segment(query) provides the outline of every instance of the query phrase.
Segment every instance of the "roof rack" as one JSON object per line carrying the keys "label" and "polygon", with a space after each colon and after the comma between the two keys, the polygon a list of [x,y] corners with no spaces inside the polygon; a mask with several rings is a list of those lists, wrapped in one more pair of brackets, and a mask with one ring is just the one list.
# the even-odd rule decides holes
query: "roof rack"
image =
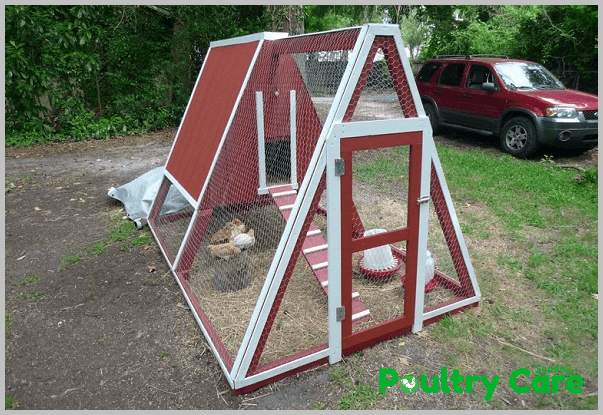
{"label": "roof rack", "polygon": [[466,59],[481,58],[485,57],[496,58],[509,59],[507,55],[485,54],[475,54],[473,55],[439,55],[435,56],[435,59]]}

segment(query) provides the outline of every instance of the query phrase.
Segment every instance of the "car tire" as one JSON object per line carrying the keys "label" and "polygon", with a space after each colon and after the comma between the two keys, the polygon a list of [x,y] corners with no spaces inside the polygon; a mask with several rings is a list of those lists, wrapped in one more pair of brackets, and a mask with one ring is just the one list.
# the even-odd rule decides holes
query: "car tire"
{"label": "car tire", "polygon": [[429,118],[432,129],[432,133],[434,136],[438,133],[439,129],[437,115],[434,108],[431,104],[425,102],[424,106],[424,110],[428,118]]}
{"label": "car tire", "polygon": [[500,141],[503,150],[518,158],[526,158],[535,152],[539,146],[536,135],[536,131],[532,122],[528,119],[524,117],[515,117],[508,121],[504,126],[501,132]]}

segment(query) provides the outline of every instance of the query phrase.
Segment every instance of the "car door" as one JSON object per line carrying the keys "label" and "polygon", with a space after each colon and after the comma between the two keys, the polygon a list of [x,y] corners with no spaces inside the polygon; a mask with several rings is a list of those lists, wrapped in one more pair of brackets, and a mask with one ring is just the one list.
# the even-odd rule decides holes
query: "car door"
{"label": "car door", "polygon": [[[465,126],[476,129],[487,131],[494,131],[497,119],[500,117],[505,107],[506,99],[505,94],[501,89],[491,69],[484,65],[478,64],[471,64],[469,69],[467,78],[462,88],[462,98],[459,111],[463,113],[461,119]],[[488,91],[483,89],[483,82],[493,83],[497,91]]]}
{"label": "car door", "polygon": [[442,70],[434,88],[434,98],[440,110],[440,122],[455,124],[459,124],[459,114],[461,110],[459,103],[462,103],[463,94],[462,87],[466,63],[449,63]]}

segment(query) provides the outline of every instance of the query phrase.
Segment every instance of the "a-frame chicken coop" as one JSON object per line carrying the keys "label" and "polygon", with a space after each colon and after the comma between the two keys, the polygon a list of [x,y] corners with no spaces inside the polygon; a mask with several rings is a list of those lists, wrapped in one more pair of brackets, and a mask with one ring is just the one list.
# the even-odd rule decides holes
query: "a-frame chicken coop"
{"label": "a-frame chicken coop", "polygon": [[[207,341],[235,392],[241,394],[313,366],[340,361],[343,356],[403,333],[420,331],[424,325],[477,303],[481,297],[437,155],[428,118],[423,110],[397,25],[372,25],[292,37],[282,33],[261,33],[212,43],[202,68],[165,167],[164,178],[149,215],[149,225]],[[161,212],[168,192],[179,192],[191,204],[175,214]]]}

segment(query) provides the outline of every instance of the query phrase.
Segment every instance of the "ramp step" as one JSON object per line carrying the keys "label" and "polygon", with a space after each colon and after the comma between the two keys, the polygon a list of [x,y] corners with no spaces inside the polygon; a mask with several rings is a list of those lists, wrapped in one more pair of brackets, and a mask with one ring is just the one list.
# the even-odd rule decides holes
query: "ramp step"
{"label": "ramp step", "polygon": [[293,190],[289,190],[289,191],[280,192],[272,194],[273,199],[274,198],[277,198],[286,196],[295,195],[297,194],[297,191]]}
{"label": "ramp step", "polygon": [[[327,269],[328,265],[327,256],[328,245],[322,236],[321,230],[312,222],[308,231],[302,247],[302,252],[315,277],[321,286],[325,295],[328,295],[328,274]],[[275,204],[279,209],[285,221],[288,221],[292,209],[295,203],[297,192],[289,185],[280,185],[268,188]],[[357,291],[353,291],[352,296],[352,324],[357,324],[370,319],[370,312],[361,300],[360,295]]]}
{"label": "ramp step", "polygon": [[370,315],[370,311],[367,309],[364,310],[359,312],[352,315],[352,321],[354,322],[363,318]]}
{"label": "ramp step", "polygon": [[308,254],[325,250],[329,247],[328,246],[327,244],[322,244],[324,245],[320,245],[316,246],[303,250],[303,253],[307,255]]}
{"label": "ramp step", "polygon": [[328,266],[328,262],[321,262],[323,263],[314,264],[316,265],[311,265],[311,268],[314,270],[318,270],[324,268],[326,268]]}

